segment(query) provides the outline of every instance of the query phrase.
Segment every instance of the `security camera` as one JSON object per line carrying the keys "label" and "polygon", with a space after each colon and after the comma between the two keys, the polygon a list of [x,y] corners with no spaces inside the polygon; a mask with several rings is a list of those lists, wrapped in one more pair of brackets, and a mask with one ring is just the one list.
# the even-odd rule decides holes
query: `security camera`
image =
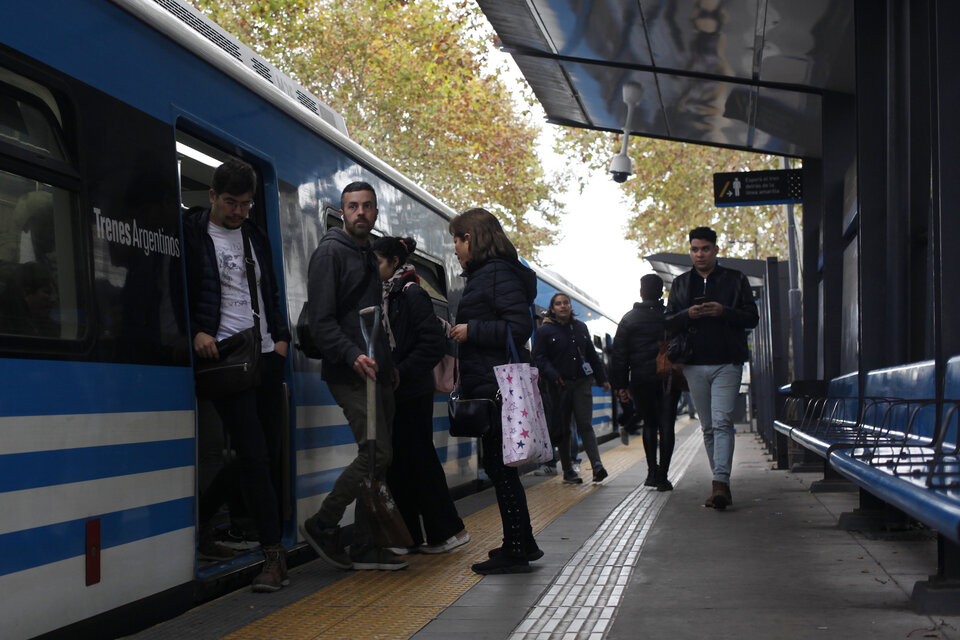
{"label": "security camera", "polygon": [[627,82],[622,89],[622,97],[627,108],[627,112],[624,124],[621,151],[612,159],[609,169],[615,182],[624,183],[632,173],[632,161],[627,152],[632,121],[634,111],[642,98],[642,86],[633,82]]}
{"label": "security camera", "polygon": [[609,168],[615,182],[620,183],[624,183],[632,173],[632,160],[625,152],[621,152],[613,158]]}

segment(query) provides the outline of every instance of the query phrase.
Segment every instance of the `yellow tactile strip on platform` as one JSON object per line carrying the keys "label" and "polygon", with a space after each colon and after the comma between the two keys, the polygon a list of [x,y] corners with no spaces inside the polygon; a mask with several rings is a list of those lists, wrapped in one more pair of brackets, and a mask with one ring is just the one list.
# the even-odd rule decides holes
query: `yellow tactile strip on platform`
{"label": "yellow tactile strip on platform", "polygon": [[[365,571],[346,574],[345,578],[226,637],[235,640],[271,638],[277,640],[347,639],[351,640],[407,638],[433,619],[482,578],[469,569],[472,564],[486,559],[488,550],[501,545],[502,529],[497,505],[492,505],[463,519],[472,539],[467,545],[446,554],[432,555],[416,554],[407,557],[411,567],[397,572]],[[560,475],[526,490],[534,534],[538,533],[568,509],[601,487],[590,482],[591,472],[585,467],[583,485],[562,484]],[[604,464],[612,479],[643,458],[641,439],[635,438],[636,446],[619,446],[602,454]]]}

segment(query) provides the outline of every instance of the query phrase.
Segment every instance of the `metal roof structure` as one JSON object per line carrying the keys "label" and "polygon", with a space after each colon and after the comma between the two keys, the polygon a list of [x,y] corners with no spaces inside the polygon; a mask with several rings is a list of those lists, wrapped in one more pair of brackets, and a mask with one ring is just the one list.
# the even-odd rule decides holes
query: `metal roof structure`
{"label": "metal roof structure", "polygon": [[[616,131],[626,128],[635,135],[799,157],[820,157],[822,93],[829,92],[854,93],[853,0],[476,0],[507,50],[512,55],[553,124]],[[630,96],[638,94],[628,124],[624,88]]]}
{"label": "metal roof structure", "polygon": [[[689,254],[659,253],[643,257],[664,281],[665,289],[669,290],[675,277],[691,269],[693,265]],[[738,270],[747,276],[751,286],[756,289],[764,286],[765,260],[730,258],[721,257],[718,262],[722,266]]]}

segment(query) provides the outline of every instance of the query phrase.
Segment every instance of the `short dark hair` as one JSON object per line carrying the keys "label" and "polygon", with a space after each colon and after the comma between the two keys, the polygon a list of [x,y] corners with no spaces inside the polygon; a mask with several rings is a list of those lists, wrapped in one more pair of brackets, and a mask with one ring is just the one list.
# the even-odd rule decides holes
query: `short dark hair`
{"label": "short dark hair", "polygon": [[211,187],[216,195],[227,193],[235,195],[241,195],[248,192],[255,193],[257,181],[256,172],[250,164],[238,159],[229,159],[214,170]]}
{"label": "short dark hair", "polygon": [[663,293],[663,280],[658,274],[647,274],[642,277],[640,283],[640,291],[641,297],[644,301],[660,299]]}
{"label": "short dark hair", "polygon": [[388,259],[398,258],[398,267],[406,263],[409,257],[415,250],[417,245],[416,240],[410,237],[405,238],[393,237],[383,237],[376,240],[373,244],[372,249],[378,255]]}
{"label": "short dark hair", "polygon": [[341,197],[341,209],[344,209],[344,200],[347,193],[363,191],[368,191],[372,192],[374,197],[373,200],[374,207],[377,208],[377,197],[375,189],[369,183],[362,181],[356,181],[349,184],[342,190]]}
{"label": "short dark hair", "polygon": [[692,240],[697,239],[705,240],[715,245],[717,242],[717,233],[710,228],[705,226],[701,226],[693,229],[689,232],[689,241],[692,242]]}

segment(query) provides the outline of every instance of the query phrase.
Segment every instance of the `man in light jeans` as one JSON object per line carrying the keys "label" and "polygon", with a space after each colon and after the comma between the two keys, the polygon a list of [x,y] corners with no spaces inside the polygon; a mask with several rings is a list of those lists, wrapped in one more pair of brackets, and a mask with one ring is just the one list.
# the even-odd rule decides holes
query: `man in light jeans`
{"label": "man in light jeans", "polygon": [[718,247],[716,233],[707,227],[699,227],[690,231],[690,253],[694,268],[674,279],[669,296],[665,322],[670,333],[686,339],[687,348],[683,354],[684,372],[701,424],[705,446],[713,475],[712,491],[704,506],[722,510],[732,504],[730,478],[734,449],[733,409],[740,387],[743,363],[749,359],[746,332],[758,324],[759,316],[752,290],[745,275],[738,271],[720,266],[717,262]]}

